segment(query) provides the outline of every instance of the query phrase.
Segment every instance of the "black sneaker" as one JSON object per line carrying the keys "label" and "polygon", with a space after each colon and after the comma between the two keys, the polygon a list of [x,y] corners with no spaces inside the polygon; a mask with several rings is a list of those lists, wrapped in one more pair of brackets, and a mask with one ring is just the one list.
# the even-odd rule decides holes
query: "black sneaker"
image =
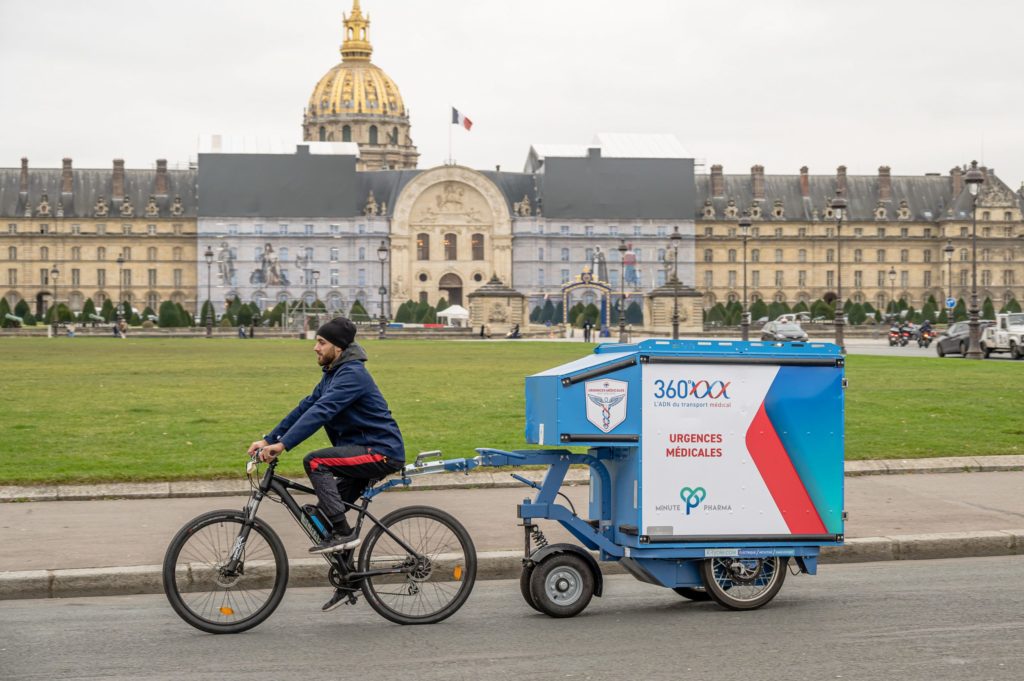
{"label": "black sneaker", "polygon": [[346,602],[348,600],[349,594],[341,589],[336,589],[331,597],[322,607],[322,612],[328,612],[335,609]]}
{"label": "black sneaker", "polygon": [[336,533],[321,542],[317,545],[309,549],[309,553],[331,553],[353,548],[359,545],[360,539],[354,529],[344,534]]}

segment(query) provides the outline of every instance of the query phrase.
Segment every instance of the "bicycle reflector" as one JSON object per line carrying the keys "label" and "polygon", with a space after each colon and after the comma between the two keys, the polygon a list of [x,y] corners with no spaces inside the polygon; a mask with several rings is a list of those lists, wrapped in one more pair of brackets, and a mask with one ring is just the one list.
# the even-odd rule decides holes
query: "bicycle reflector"
{"label": "bicycle reflector", "polygon": [[453,577],[456,581],[460,581],[463,573],[463,569],[461,565],[456,565],[453,571]]}
{"label": "bicycle reflector", "polygon": [[230,616],[234,614],[234,610],[231,607],[223,606],[219,608],[221,614],[226,616]]}

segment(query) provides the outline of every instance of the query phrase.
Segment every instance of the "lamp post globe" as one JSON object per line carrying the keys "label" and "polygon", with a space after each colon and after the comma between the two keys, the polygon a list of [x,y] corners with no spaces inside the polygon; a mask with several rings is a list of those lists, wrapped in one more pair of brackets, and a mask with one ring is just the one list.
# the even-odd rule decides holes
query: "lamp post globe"
{"label": "lamp post globe", "polygon": [[619,342],[624,344],[628,342],[626,331],[625,316],[625,295],[624,291],[625,281],[625,263],[624,259],[628,248],[624,239],[620,239],[620,243],[617,249],[620,254],[620,288],[619,311]]}
{"label": "lamp post globe", "polygon": [[380,295],[380,306],[379,329],[378,338],[383,340],[386,336],[387,318],[385,306],[385,297],[387,290],[384,282],[385,272],[385,266],[389,257],[390,252],[385,241],[382,240],[376,252],[381,265],[381,273],[379,293]]}
{"label": "lamp post globe", "polygon": [[841,231],[843,221],[847,214],[847,202],[843,195],[842,189],[837,189],[836,195],[831,201],[830,206],[836,221],[836,253],[837,275],[837,286],[836,303],[834,319],[835,335],[835,341],[845,355],[844,334],[845,319],[842,292],[841,265]]}
{"label": "lamp post globe", "polygon": [[670,243],[673,250],[673,273],[672,277],[673,297],[672,332],[672,339],[679,339],[679,304],[678,297],[680,285],[678,277],[678,253],[679,243],[682,238],[677,225],[673,227],[673,232],[670,236]]}
{"label": "lamp post globe", "polygon": [[748,310],[747,285],[747,242],[752,223],[749,213],[745,211],[738,221],[738,226],[742,237],[743,255],[743,279],[741,325],[741,339],[744,341],[749,341],[749,336],[750,318]]}
{"label": "lamp post globe", "polygon": [[212,337],[213,311],[212,301],[210,300],[211,294],[211,269],[214,258],[214,253],[211,246],[208,245],[204,253],[204,258],[207,265],[207,298],[206,303],[203,307],[203,313],[206,330],[206,337]]}
{"label": "lamp post globe", "polygon": [[977,202],[981,186],[985,179],[984,173],[978,168],[977,161],[972,161],[971,167],[964,176],[964,181],[972,198],[972,285],[969,312],[969,348],[965,357],[971,359],[981,359],[983,355],[980,345],[980,335],[979,308],[977,286],[977,227],[976,222]]}

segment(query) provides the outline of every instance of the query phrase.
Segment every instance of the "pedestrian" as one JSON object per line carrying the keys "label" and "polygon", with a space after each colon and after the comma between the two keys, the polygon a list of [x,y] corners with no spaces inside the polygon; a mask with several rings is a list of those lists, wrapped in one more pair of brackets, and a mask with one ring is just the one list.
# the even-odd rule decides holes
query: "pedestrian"
{"label": "pedestrian", "polygon": [[[323,428],[333,446],[308,453],[303,460],[305,470],[316,492],[320,514],[332,523],[332,534],[309,550],[313,553],[332,553],[356,547],[360,542],[357,531],[347,523],[345,503],[353,504],[370,484],[402,469],[406,457],[402,436],[385,400],[365,366],[368,354],[355,341],[356,325],[346,317],[338,317],[318,327],[314,349],[324,375],[309,396],[305,397],[271,432],[249,446],[248,453],[268,462],[289,451]],[[321,610],[333,610],[345,600],[347,591],[338,589]]]}
{"label": "pedestrian", "polygon": [[243,339],[247,337],[244,326],[239,325],[238,330],[238,338]]}
{"label": "pedestrian", "polygon": [[485,336],[485,325],[481,325],[479,335],[482,340]]}
{"label": "pedestrian", "polygon": [[588,318],[584,320],[583,326],[584,336],[584,341],[588,343],[591,342],[592,333],[593,325]]}
{"label": "pedestrian", "polygon": [[118,329],[120,336],[123,340],[127,335],[127,323],[123,318],[118,323]]}

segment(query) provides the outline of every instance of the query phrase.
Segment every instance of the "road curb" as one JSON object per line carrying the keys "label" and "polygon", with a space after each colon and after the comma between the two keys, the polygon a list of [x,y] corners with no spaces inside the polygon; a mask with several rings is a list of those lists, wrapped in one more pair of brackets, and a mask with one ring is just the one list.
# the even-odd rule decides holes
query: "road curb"
{"label": "road curb", "polygon": [[[1024,529],[1010,530],[910,535],[848,539],[843,546],[823,547],[820,562],[826,564],[1018,555],[1024,554]],[[0,572],[0,600],[84,597],[162,593],[161,565]],[[520,576],[522,551],[511,550],[478,553],[478,580],[515,579]],[[325,562],[319,558],[302,558],[289,561],[289,587],[327,586]],[[601,563],[602,572],[607,575],[626,573],[618,562]]]}
{"label": "road curb", "polygon": [[[0,502],[49,501],[81,501],[85,500],[246,496],[252,491],[246,479],[140,483],[115,483],[86,485],[0,486]],[[851,477],[873,475],[1024,471],[1024,454],[974,457],[948,457],[916,459],[845,461],[845,475]],[[477,488],[501,488],[518,487],[522,484],[512,479],[509,471],[498,470],[463,473],[440,473],[416,477],[411,489],[423,491]],[[566,477],[566,485],[589,485],[589,472],[584,467],[570,469]],[[517,474],[535,481],[541,481],[546,471],[533,469],[516,469]]]}

